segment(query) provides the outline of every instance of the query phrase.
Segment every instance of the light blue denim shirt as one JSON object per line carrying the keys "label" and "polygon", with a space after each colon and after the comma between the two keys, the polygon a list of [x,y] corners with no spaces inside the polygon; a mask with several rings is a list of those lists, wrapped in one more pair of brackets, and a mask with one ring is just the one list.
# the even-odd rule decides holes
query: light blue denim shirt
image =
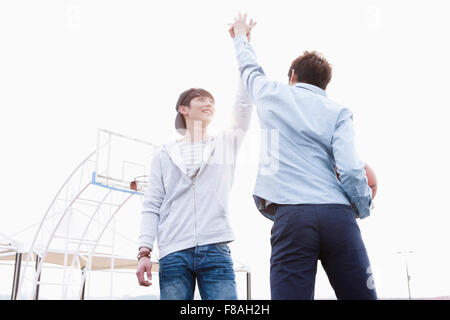
{"label": "light blue denim shirt", "polygon": [[[304,83],[297,83],[293,86],[269,80],[257,61],[256,56],[245,35],[237,35],[234,40],[241,78],[249,97],[256,106],[261,130],[260,156],[258,174],[253,196],[257,207],[264,216],[273,220],[274,214],[272,203],[283,204],[345,204],[353,206],[360,219],[370,216],[372,191],[368,184],[363,162],[359,158],[355,149],[352,112],[328,98],[324,90],[316,86]],[[336,175],[335,166],[340,176],[340,182]]]}

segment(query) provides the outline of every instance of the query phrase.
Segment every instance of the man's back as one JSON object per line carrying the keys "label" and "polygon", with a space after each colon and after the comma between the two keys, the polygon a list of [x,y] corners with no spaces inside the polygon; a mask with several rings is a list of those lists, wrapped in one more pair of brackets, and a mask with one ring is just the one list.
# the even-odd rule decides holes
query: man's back
{"label": "man's back", "polygon": [[[368,186],[363,163],[358,157],[354,145],[353,124],[351,111],[330,100],[323,89],[308,83],[298,82],[293,85],[282,84],[268,79],[256,59],[255,53],[245,37],[236,35],[234,41],[242,79],[250,98],[257,107],[261,130],[261,141],[259,170],[253,195],[258,209],[269,219],[273,219],[273,209],[269,204],[352,204],[362,219],[370,214],[371,190]],[[340,174],[340,181],[336,178],[335,166]]]}
{"label": "man's back", "polygon": [[260,167],[254,193],[259,209],[262,199],[279,204],[320,204],[329,203],[350,204],[340,183],[336,177],[332,141],[338,119],[346,114],[350,115],[350,111],[331,101],[322,89],[302,82],[292,86],[274,83],[273,91],[260,97],[260,102],[265,108],[259,111],[267,114],[260,117],[261,134],[265,136],[267,143],[261,145],[260,154]]}

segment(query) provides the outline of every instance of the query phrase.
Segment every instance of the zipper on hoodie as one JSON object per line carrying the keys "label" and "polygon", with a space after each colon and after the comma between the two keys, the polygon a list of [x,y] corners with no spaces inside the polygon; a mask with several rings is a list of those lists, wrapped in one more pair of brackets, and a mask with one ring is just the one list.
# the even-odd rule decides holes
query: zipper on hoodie
{"label": "zipper on hoodie", "polygon": [[196,208],[196,204],[195,187],[195,181],[193,181],[192,184],[194,196],[194,213],[195,225],[194,223],[195,229],[195,234],[196,242],[196,246],[198,246],[198,242],[197,229],[197,216],[196,212],[197,212]]}

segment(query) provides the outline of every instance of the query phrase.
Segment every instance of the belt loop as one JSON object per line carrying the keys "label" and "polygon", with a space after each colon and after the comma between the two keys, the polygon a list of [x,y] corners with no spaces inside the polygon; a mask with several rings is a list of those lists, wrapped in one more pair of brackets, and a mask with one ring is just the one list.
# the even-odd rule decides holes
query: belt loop
{"label": "belt loop", "polygon": [[278,208],[278,204],[276,203],[272,203],[271,206],[272,204],[273,213],[274,217],[276,213]]}

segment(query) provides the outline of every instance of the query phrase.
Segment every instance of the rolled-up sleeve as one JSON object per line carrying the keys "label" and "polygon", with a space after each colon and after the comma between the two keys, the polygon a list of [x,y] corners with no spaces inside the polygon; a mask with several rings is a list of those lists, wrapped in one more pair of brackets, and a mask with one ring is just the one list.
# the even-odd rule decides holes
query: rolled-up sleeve
{"label": "rolled-up sleeve", "polygon": [[344,108],[340,114],[336,124],[335,131],[332,140],[332,148],[338,173],[342,186],[352,205],[357,211],[359,218],[362,219],[370,215],[370,209],[372,198],[372,190],[368,185],[364,162],[359,159],[355,149],[354,139],[353,116],[350,110]]}
{"label": "rolled-up sleeve", "polygon": [[160,151],[158,149],[153,156],[149,175],[147,188],[144,195],[143,208],[142,207],[140,230],[138,242],[139,243],[138,247],[147,247],[153,250],[153,246],[157,233],[159,221],[159,213],[161,204],[165,196],[164,186],[162,180],[162,176],[160,155]]}

